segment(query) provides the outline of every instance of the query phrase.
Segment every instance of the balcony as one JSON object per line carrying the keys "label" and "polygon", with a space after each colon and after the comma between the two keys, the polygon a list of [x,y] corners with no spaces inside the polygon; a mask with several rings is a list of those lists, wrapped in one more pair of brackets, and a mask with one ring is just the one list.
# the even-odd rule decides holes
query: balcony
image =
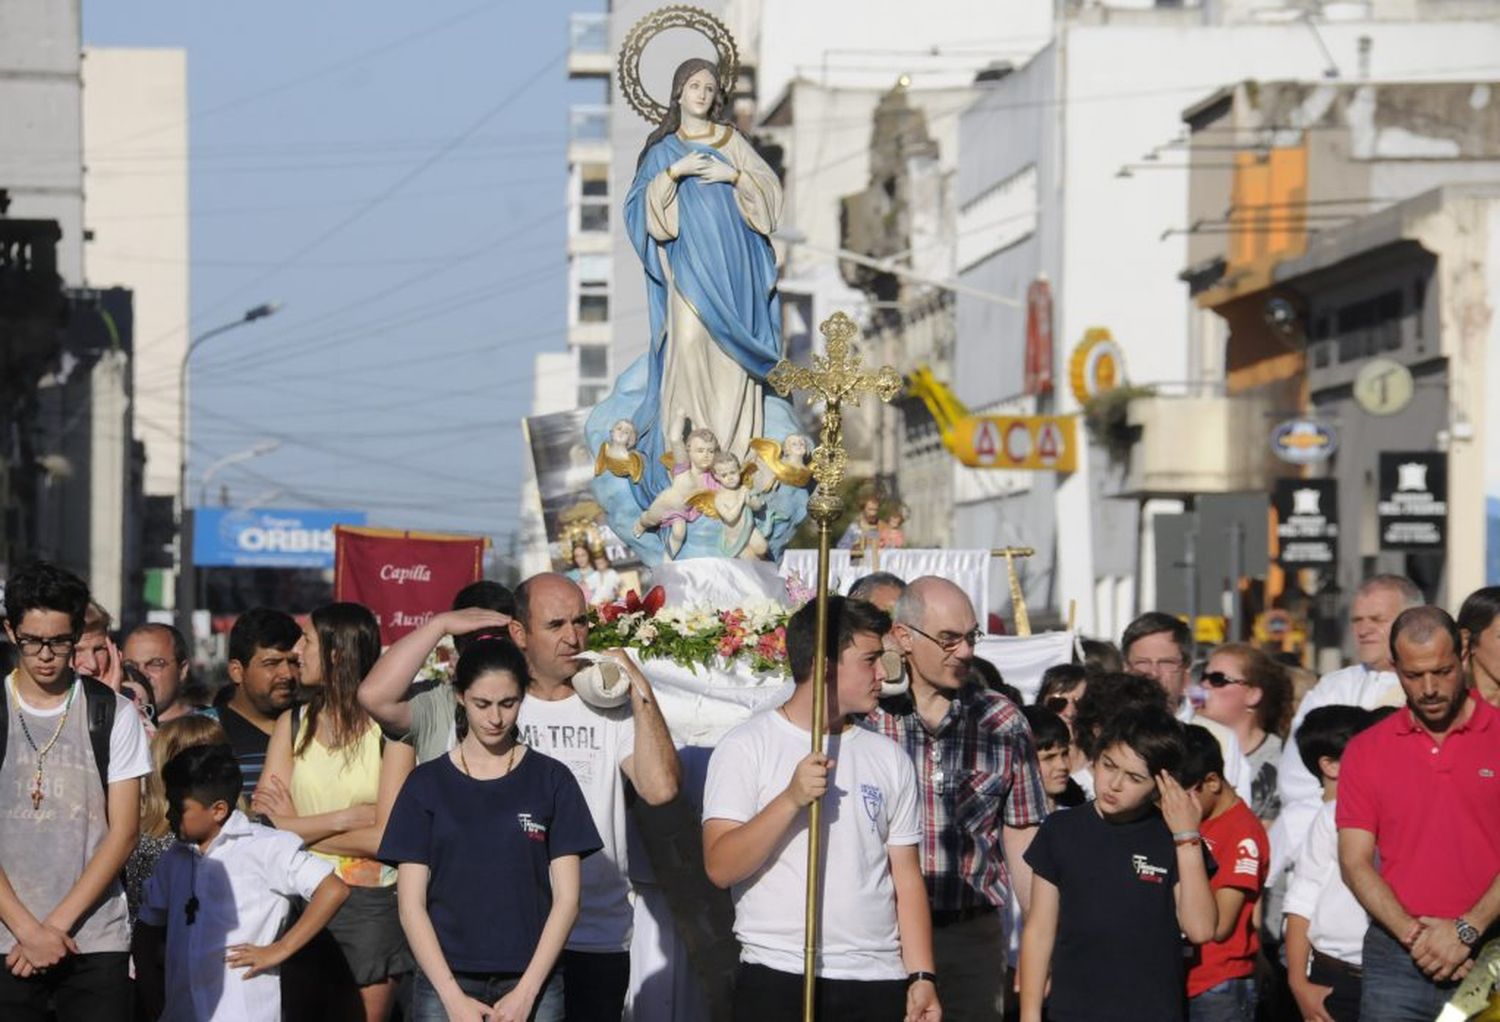
{"label": "balcony", "polygon": [[612,63],[609,42],[609,15],[605,13],[573,13],[569,19],[568,71],[570,78],[600,78],[609,76]]}
{"label": "balcony", "polygon": [[568,156],[569,164],[596,163],[607,163],[610,155],[610,107],[606,105],[574,105],[569,108]]}
{"label": "balcony", "polygon": [[1277,464],[1269,449],[1268,433],[1275,420],[1269,402],[1257,396],[1201,393],[1159,394],[1137,398],[1129,402],[1126,423],[1139,435],[1129,449],[1126,474],[1119,495],[1141,498],[1264,489],[1269,486]]}

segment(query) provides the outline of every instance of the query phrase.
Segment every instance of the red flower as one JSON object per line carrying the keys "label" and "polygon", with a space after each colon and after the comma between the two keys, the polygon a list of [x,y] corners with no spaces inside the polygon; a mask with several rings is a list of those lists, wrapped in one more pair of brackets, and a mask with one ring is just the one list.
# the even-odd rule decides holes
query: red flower
{"label": "red flower", "polygon": [[602,606],[599,611],[600,618],[607,624],[626,614],[644,613],[646,618],[654,617],[664,604],[666,595],[662,586],[655,586],[648,592],[643,600],[636,591],[632,590],[628,593],[624,601]]}

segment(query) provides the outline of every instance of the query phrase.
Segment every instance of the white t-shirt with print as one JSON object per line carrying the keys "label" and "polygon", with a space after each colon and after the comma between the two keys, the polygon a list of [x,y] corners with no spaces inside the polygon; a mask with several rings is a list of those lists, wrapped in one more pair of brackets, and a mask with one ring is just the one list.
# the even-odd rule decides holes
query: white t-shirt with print
{"label": "white t-shirt with print", "polygon": [[524,745],[564,763],[578,781],[603,844],[602,851],[584,858],[581,865],[581,912],[565,946],[572,951],[617,952],[629,949],[633,916],[629,893],[626,833],[625,779],[619,766],[633,753],[635,728],[629,705],[607,710],[590,706],[575,693],[562,700],[550,701],[531,695],[522,700],[518,721]]}
{"label": "white t-shirt with print", "polygon": [[[900,980],[907,976],[901,954],[894,887],[889,865],[889,846],[918,845],[921,835],[914,768],[908,755],[890,739],[856,726],[830,737],[826,752],[836,763],[822,810],[826,831],[822,846],[827,868],[822,879],[821,954],[817,975],[835,979]],[[709,763],[702,818],[747,823],[787,787],[799,762],[809,754],[811,737],[775,710],[767,710],[731,731],[719,742]],[[731,891],[735,906],[735,933],[742,946],[741,960],[789,973],[802,973],[808,813],[804,809],[772,859]]]}

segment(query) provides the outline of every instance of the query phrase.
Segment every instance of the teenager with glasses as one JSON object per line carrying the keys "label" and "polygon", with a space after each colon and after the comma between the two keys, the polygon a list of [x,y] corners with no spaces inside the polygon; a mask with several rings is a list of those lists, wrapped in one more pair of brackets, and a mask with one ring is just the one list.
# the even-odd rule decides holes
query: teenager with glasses
{"label": "teenager with glasses", "polygon": [[928,575],[911,581],[895,605],[893,633],[912,683],[907,693],[883,700],[864,723],[901,744],[915,765],[922,818],[921,861],[931,901],[934,952],[945,1009],[956,1019],[999,1019],[1007,984],[1005,969],[994,967],[997,950],[1006,947],[1007,905],[1013,890],[1024,910],[1029,903],[1030,870],[1021,859],[1046,811],[1044,790],[1030,729],[1015,703],[973,681],[974,645],[982,635],[969,597],[949,580]]}
{"label": "teenager with glasses", "polygon": [[1280,804],[1276,789],[1277,771],[1283,748],[1283,737],[1290,719],[1291,686],[1285,670],[1258,647],[1234,642],[1216,647],[1200,679],[1205,698],[1201,716],[1224,726],[1234,733],[1251,766],[1251,811],[1267,827],[1279,814]]}
{"label": "teenager with glasses", "polygon": [[127,963],[130,935],[125,895],[118,877],[137,840],[141,778],[152,769],[140,718],[127,700],[97,681],[75,675],[70,662],[90,598],[86,584],[72,573],[44,562],[17,569],[5,587],[5,631],[19,654],[19,666],[4,679],[4,739],[0,778],[0,928],[0,1017],[10,1022],[125,1022],[132,1012]]}

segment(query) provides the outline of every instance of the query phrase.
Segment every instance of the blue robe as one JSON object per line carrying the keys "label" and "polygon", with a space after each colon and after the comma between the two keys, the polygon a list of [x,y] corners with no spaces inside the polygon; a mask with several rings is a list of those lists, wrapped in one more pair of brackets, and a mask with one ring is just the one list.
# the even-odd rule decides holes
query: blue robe
{"label": "blue robe", "polygon": [[653,144],[640,165],[625,202],[625,218],[630,240],[644,267],[650,318],[651,342],[647,355],[647,377],[641,400],[630,414],[640,437],[638,449],[646,461],[641,483],[631,485],[633,494],[642,509],[671,482],[660,458],[670,447],[660,402],[667,343],[668,284],[657,259],[668,259],[673,281],[720,347],[755,380],[762,382],[781,356],[780,309],[774,251],[768,239],[748,225],[738,209],[732,184],[709,184],[692,175],[681,180],[677,189],[679,237],[663,243],[649,235],[645,193],[652,179],[690,151],[702,152],[714,159],[727,159],[711,145],[684,141],[674,133]]}

